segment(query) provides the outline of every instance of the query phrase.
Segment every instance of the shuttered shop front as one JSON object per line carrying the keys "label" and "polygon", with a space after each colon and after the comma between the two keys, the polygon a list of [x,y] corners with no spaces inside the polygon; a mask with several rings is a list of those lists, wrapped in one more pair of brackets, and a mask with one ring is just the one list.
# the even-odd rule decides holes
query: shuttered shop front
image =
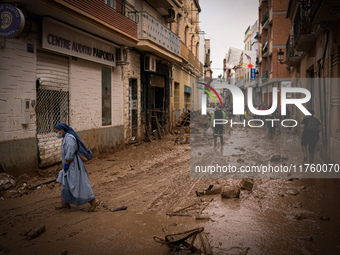
{"label": "shuttered shop front", "polygon": [[42,51],[37,51],[37,57],[36,71],[37,75],[37,103],[36,107],[37,125],[37,134],[39,157],[39,167],[44,167],[61,161],[61,153],[60,148],[62,139],[55,138],[54,127],[59,122],[69,124],[69,59],[66,57]]}

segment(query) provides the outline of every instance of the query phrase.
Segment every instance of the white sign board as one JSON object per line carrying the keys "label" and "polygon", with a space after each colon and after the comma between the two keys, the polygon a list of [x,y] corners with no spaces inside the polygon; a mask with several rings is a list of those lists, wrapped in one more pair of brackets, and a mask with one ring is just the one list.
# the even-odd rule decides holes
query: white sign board
{"label": "white sign board", "polygon": [[243,67],[246,68],[251,68],[249,69],[255,68],[256,64],[256,52],[254,51],[244,51],[243,54]]}
{"label": "white sign board", "polygon": [[66,25],[57,21],[55,21],[49,18],[45,18],[43,22],[43,29],[42,48],[68,55],[77,57],[106,65],[112,66],[116,66],[116,49],[115,45],[109,43],[96,37]]}

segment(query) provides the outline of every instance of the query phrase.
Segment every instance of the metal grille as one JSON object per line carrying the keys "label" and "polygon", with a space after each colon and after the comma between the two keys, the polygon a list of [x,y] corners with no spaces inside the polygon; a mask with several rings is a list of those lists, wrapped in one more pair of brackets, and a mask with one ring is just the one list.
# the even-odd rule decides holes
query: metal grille
{"label": "metal grille", "polygon": [[60,122],[68,124],[69,95],[69,91],[62,91],[43,89],[37,89],[37,104],[36,108],[37,126],[37,134],[44,134],[54,132],[54,126]]}

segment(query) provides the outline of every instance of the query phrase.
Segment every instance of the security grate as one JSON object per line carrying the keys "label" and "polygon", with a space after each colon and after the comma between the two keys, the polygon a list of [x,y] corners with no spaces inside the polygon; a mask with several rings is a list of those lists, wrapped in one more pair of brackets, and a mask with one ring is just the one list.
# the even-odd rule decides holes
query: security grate
{"label": "security grate", "polygon": [[37,118],[37,134],[44,134],[54,132],[54,126],[60,122],[68,124],[69,95],[69,91],[63,91],[44,89],[39,89],[38,87],[37,94],[36,116]]}

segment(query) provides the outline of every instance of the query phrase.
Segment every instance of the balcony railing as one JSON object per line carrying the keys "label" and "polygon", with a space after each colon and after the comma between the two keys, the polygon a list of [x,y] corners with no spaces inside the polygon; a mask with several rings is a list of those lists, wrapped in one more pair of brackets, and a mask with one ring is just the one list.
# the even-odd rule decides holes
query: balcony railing
{"label": "balcony railing", "polygon": [[294,46],[294,37],[292,36],[288,36],[287,42],[286,45],[286,64],[289,66],[295,66],[299,65],[300,61],[300,57],[298,52],[294,49],[293,44]]}
{"label": "balcony railing", "polygon": [[294,47],[299,51],[308,51],[313,45],[315,41],[315,27],[310,20],[310,19],[307,14],[307,11],[303,10],[299,4],[299,6],[294,19]]}
{"label": "balcony railing", "polygon": [[265,57],[267,56],[269,51],[268,50],[268,40],[263,44],[262,51],[262,56]]}
{"label": "balcony railing", "polygon": [[139,22],[139,17],[136,10],[133,5],[124,0],[118,0],[116,1],[108,1],[108,6],[113,9],[117,12],[123,15],[134,22],[137,23]]}
{"label": "balcony railing", "polygon": [[140,21],[138,24],[138,39],[148,39],[167,49],[175,54],[180,55],[180,38],[170,30],[164,26],[156,19],[147,12],[143,11],[144,12],[140,12]]}
{"label": "balcony railing", "polygon": [[181,41],[181,57],[183,58],[191,64],[195,68],[201,72],[203,71],[203,64],[199,62],[199,61],[191,51],[192,50],[189,50],[185,44]]}
{"label": "balcony railing", "polygon": [[268,9],[267,9],[262,17],[261,25],[264,26],[264,25],[268,19]]}

